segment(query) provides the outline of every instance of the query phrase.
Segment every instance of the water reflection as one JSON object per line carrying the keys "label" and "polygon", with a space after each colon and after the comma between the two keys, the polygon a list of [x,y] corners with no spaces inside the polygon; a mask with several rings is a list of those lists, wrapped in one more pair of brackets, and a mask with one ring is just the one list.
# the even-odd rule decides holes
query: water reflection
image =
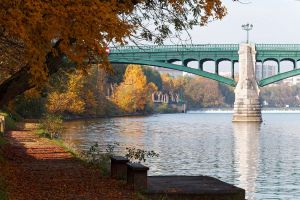
{"label": "water reflection", "polygon": [[159,158],[149,159],[145,165],[150,166],[149,175],[205,175],[212,176],[246,189],[247,200],[276,199],[300,199],[300,143],[299,124],[300,114],[272,114],[264,115],[264,124],[248,123],[231,123],[232,114],[172,114],[168,115],[154,115],[146,117],[133,117],[67,122],[67,128],[63,135],[63,140],[68,140],[82,150],[86,149],[96,142],[105,149],[106,145],[118,141],[121,145],[116,151],[124,155],[125,147],[134,147],[149,150],[153,150],[160,154]]}
{"label": "water reflection", "polygon": [[98,119],[90,120],[86,120],[70,121],[65,124],[66,128],[63,135],[63,139],[69,143],[73,144],[79,147],[79,149],[86,150],[93,144],[96,142],[103,148],[100,149],[104,150],[108,144],[113,144],[114,142],[118,142],[122,145],[116,149],[117,152],[124,149],[123,147],[129,147],[144,148],[145,138],[145,125],[144,118],[139,117],[131,118],[129,117],[127,118]]}
{"label": "water reflection", "polygon": [[254,194],[256,190],[256,181],[258,173],[259,146],[259,135],[261,123],[254,123],[240,122],[238,123],[233,123],[234,142],[235,148],[234,146],[235,163],[235,167],[238,171],[238,175],[239,186],[243,188],[247,191],[247,199],[252,200],[254,199]]}

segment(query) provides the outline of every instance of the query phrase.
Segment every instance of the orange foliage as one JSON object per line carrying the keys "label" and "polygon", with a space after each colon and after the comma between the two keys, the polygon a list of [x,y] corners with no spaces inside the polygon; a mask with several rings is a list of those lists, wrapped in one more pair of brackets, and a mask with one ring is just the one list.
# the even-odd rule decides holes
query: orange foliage
{"label": "orange foliage", "polygon": [[37,88],[33,88],[31,89],[26,91],[24,94],[26,98],[40,98],[41,97],[40,92]]}
{"label": "orange foliage", "polygon": [[[180,31],[188,29],[197,24],[205,25],[209,19],[221,19],[226,13],[226,9],[222,4],[221,0],[204,0],[200,1],[188,0],[128,0],[124,1],[116,0],[100,1],[74,0],[59,0],[55,1],[33,0],[1,0],[0,9],[0,74],[0,83],[11,74],[15,73],[19,69],[25,66],[29,66],[29,70],[33,76],[32,79],[35,83],[47,79],[47,66],[46,68],[47,54],[50,52],[57,53],[57,47],[71,60],[82,66],[92,61],[107,62],[105,48],[112,42],[120,44],[126,43],[125,38],[135,40],[144,39],[160,43],[173,32],[172,30]],[[151,21],[155,25],[152,32],[147,24]]]}
{"label": "orange foliage", "polygon": [[48,94],[48,101],[46,105],[48,112],[53,113],[61,113],[65,112],[76,113],[80,113],[84,112],[85,104],[81,96],[81,94],[83,86],[83,74],[76,72],[78,73],[71,74],[69,75],[69,79],[67,85],[67,90],[64,92],[60,93],[56,91],[52,92]]}

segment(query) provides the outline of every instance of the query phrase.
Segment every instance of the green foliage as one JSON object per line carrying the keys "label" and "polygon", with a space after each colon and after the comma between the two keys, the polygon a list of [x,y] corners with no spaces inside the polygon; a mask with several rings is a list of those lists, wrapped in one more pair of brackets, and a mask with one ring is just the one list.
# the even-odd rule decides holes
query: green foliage
{"label": "green foliage", "polygon": [[170,108],[168,104],[166,103],[162,103],[157,107],[156,112],[161,113],[176,113],[177,111],[177,109]]}
{"label": "green foliage", "polygon": [[136,161],[140,163],[141,162],[145,162],[146,160],[146,158],[157,157],[160,155],[153,151],[147,151],[142,149],[130,148],[126,148],[127,152],[127,154],[125,155],[129,160],[133,162],[134,161]]}
{"label": "green foliage", "polygon": [[40,124],[41,122],[40,128],[44,130],[44,136],[51,138],[49,139],[59,138],[64,128],[63,123],[62,117],[58,115],[51,114],[47,114],[42,118]]}
{"label": "green foliage", "polygon": [[119,84],[123,81],[123,77],[127,68],[127,65],[123,64],[112,64],[113,71],[111,75],[108,76],[107,81],[109,83]]}
{"label": "green foliage", "polygon": [[104,175],[109,175],[110,169],[110,157],[114,155],[114,151],[117,146],[119,146],[119,143],[116,143],[116,142],[111,145],[107,145],[107,147],[104,153],[100,146],[96,143],[90,147],[88,151],[82,153],[82,155],[83,159],[87,161],[90,164],[99,168],[103,176]]}
{"label": "green foliage", "polygon": [[5,125],[6,129],[11,130],[16,128],[16,121],[20,121],[20,117],[17,115],[13,114],[10,112],[4,112],[0,111],[0,115],[3,115],[5,118]]}
{"label": "green foliage", "polygon": [[143,71],[147,79],[147,83],[151,83],[151,82],[155,84],[157,86],[158,90],[161,90],[162,88],[162,79],[158,71],[153,69],[149,67],[143,67]]}
{"label": "green foliage", "polygon": [[[115,155],[115,148],[120,146],[120,144],[116,142],[115,143],[107,145],[107,146],[104,152],[97,142],[89,148],[90,149],[81,153],[81,156],[85,161],[93,166],[98,167],[103,175],[109,175],[110,169],[110,158]],[[147,151],[142,149],[130,148],[126,148],[127,152],[125,156],[132,162],[136,161],[140,163],[141,162],[145,162],[147,157],[148,158],[153,157],[157,157],[160,155],[152,151]]]}
{"label": "green foliage", "polygon": [[23,117],[26,118],[41,118],[43,113],[45,112],[45,98],[40,97],[38,98],[32,97],[34,98],[26,97],[24,96],[26,95],[19,95],[15,100],[15,111]]}

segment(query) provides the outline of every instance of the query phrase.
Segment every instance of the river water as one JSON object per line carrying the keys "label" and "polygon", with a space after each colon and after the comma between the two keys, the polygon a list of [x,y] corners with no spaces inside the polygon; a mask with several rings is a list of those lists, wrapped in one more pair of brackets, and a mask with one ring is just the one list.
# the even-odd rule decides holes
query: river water
{"label": "river water", "polygon": [[150,167],[148,175],[207,175],[212,176],[245,189],[248,200],[275,199],[300,199],[300,114],[263,114],[264,122],[260,124],[254,123],[231,123],[232,113],[195,113],[183,114],[163,114],[144,117],[128,117],[66,122],[66,130],[63,136],[64,140],[82,150],[86,150],[97,141],[104,150],[107,144],[120,143],[120,145],[116,150],[118,154],[125,154],[125,147],[134,147],[149,150],[153,150],[159,154],[159,158],[151,158],[146,161],[146,165]]}

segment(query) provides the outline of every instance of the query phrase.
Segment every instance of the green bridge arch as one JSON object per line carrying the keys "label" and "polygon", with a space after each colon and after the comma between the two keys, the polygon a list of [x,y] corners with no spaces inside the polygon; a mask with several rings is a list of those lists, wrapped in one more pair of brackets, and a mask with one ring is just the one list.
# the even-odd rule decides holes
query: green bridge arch
{"label": "green bridge arch", "polygon": [[172,64],[172,63],[163,62],[148,60],[137,59],[133,60],[123,59],[110,59],[110,62],[113,63],[133,64],[137,64],[144,65],[154,66],[171,69],[185,72],[193,74],[207,78],[226,84],[230,86],[235,87],[237,83],[236,82],[235,80],[228,78],[222,76],[197,69],[192,68],[181,65]]}
{"label": "green bridge arch", "polygon": [[258,84],[261,87],[263,87],[273,83],[277,82],[281,80],[295,76],[300,75],[300,68],[299,68],[297,69],[296,69],[285,72],[279,74],[266,78],[259,81]]}
{"label": "green bridge arch", "polygon": [[[239,44],[192,44],[188,45],[167,45],[159,46],[154,45],[134,46],[110,47],[109,60],[113,63],[136,64],[155,66],[182,71],[204,77],[235,87],[237,83],[234,79],[234,63],[237,63],[239,58]],[[275,61],[278,65],[278,74],[271,77],[265,78],[259,81],[258,86],[262,87],[293,76],[300,75],[300,69],[296,68],[297,61],[300,61],[300,44],[255,44],[256,56],[256,61],[264,63],[269,60]],[[224,60],[232,62],[231,68],[232,78],[227,78],[219,75],[219,63]],[[289,61],[293,63],[293,70],[284,73],[280,73],[280,61]],[[204,63],[211,60],[215,62],[215,73],[211,73],[203,70]],[[198,61],[199,63],[198,69],[187,67],[189,61]],[[176,65],[169,62],[182,61],[182,65]]]}

